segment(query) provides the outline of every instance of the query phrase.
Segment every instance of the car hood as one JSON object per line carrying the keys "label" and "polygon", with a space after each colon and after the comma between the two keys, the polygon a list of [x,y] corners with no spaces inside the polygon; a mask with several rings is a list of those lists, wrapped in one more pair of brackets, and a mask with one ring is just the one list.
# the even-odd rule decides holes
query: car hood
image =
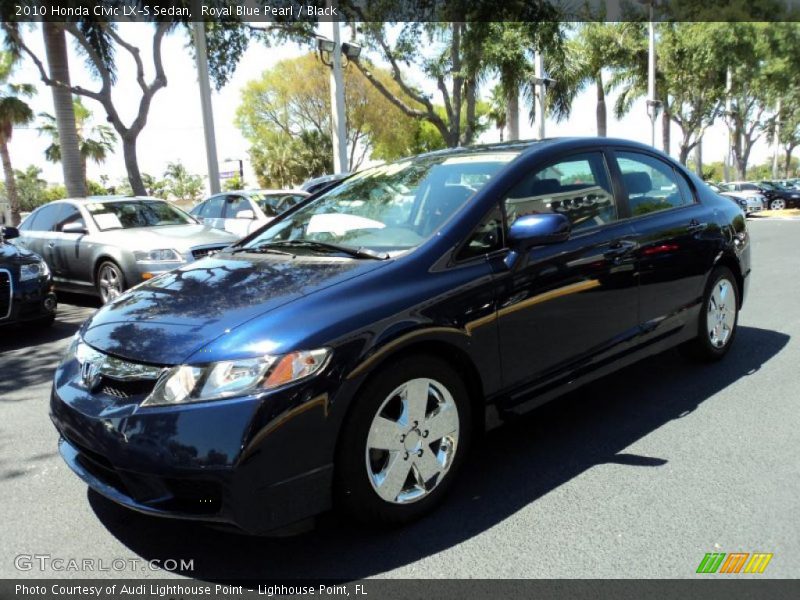
{"label": "car hood", "polygon": [[134,228],[128,229],[116,229],[105,231],[100,234],[103,242],[122,247],[145,250],[166,248],[186,251],[193,248],[211,245],[227,245],[239,240],[237,236],[225,231],[198,224],[178,225]]}
{"label": "car hood", "polygon": [[195,262],[139,285],[98,311],[82,328],[82,336],[87,343],[101,351],[134,361],[162,365],[181,364],[197,350],[242,324],[290,302],[374,270],[389,262],[345,259],[322,259],[314,257],[283,257],[223,254]]}
{"label": "car hood", "polygon": [[15,264],[24,263],[41,260],[40,256],[29,250],[9,243],[0,243],[0,268],[7,264]]}

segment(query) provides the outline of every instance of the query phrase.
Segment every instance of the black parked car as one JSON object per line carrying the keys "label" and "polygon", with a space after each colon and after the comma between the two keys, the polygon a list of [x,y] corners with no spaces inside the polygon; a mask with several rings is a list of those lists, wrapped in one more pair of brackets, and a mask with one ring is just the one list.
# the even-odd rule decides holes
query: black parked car
{"label": "black parked car", "polygon": [[15,227],[0,226],[0,326],[21,323],[29,323],[46,326],[52,324],[56,316],[57,304],[56,296],[53,291],[53,282],[48,266],[39,256],[23,248],[19,248],[5,241],[18,237],[19,233]]}
{"label": "black parked car", "polygon": [[336,506],[367,522],[400,523],[419,517],[439,503],[460,470],[469,475],[466,454],[479,431],[541,404],[566,391],[676,345],[701,360],[720,360],[732,346],[750,272],[749,240],[744,213],[679,164],[647,145],[595,137],[461,148],[422,155],[357,173],[326,193],[294,207],[236,245],[139,285],[99,310],[80,329],[55,375],[50,407],[65,461],[90,487],[121,504],[148,514],[229,524],[249,532],[266,532]]}

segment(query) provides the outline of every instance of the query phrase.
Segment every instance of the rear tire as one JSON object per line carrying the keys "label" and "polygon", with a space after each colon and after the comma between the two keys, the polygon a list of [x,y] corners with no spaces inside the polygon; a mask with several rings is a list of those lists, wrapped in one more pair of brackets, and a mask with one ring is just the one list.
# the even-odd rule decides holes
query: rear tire
{"label": "rear tire", "polygon": [[337,452],[334,497],[336,505],[356,520],[369,524],[395,526],[413,521],[434,509],[442,500],[453,483],[468,451],[471,435],[471,419],[469,395],[464,381],[448,363],[435,356],[408,356],[379,371],[370,379],[356,398],[343,427]]}
{"label": "rear tire", "polygon": [[710,362],[719,360],[725,356],[734,342],[738,325],[739,300],[740,294],[735,277],[728,267],[717,267],[711,274],[705,291],[699,319],[697,336],[693,339],[681,346],[682,353],[690,359],[703,362]]}

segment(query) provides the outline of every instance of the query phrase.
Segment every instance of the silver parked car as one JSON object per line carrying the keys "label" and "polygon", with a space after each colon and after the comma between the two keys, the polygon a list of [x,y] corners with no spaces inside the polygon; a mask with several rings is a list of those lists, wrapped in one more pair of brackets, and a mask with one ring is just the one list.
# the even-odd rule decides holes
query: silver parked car
{"label": "silver parked car", "polygon": [[303,201],[310,194],[301,190],[250,190],[221,193],[210,197],[191,209],[191,213],[195,218],[210,226],[230,232],[241,238],[253,232],[290,208]]}
{"label": "silver parked car", "polygon": [[169,203],[159,199],[143,197],[97,197],[85,199],[71,199],[55,201],[39,207],[26,218],[19,227],[20,237],[13,242],[42,256],[52,272],[55,286],[59,290],[98,295],[104,303],[118,296],[129,287],[207,255],[238,240],[237,236],[199,223],[191,216]]}

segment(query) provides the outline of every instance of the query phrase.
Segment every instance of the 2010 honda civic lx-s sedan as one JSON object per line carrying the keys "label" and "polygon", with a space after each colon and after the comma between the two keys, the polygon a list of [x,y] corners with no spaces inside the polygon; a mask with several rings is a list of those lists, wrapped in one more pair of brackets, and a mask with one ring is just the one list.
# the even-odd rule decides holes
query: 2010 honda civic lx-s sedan
{"label": "2010 honda civic lx-s sedan", "polygon": [[145,282],[106,305],[81,327],[56,373],[50,406],[64,459],[94,490],[123,505],[150,514],[228,524],[258,534],[297,522],[335,506],[364,521],[395,525],[418,517],[440,502],[459,471],[469,476],[465,456],[481,429],[551,399],[560,393],[679,343],[693,357],[719,360],[732,345],[750,269],[748,236],[744,214],[677,163],[649,147],[627,141],[596,138],[493,145],[431,153],[359,172],[325,194],[305,201],[231,248]]}

